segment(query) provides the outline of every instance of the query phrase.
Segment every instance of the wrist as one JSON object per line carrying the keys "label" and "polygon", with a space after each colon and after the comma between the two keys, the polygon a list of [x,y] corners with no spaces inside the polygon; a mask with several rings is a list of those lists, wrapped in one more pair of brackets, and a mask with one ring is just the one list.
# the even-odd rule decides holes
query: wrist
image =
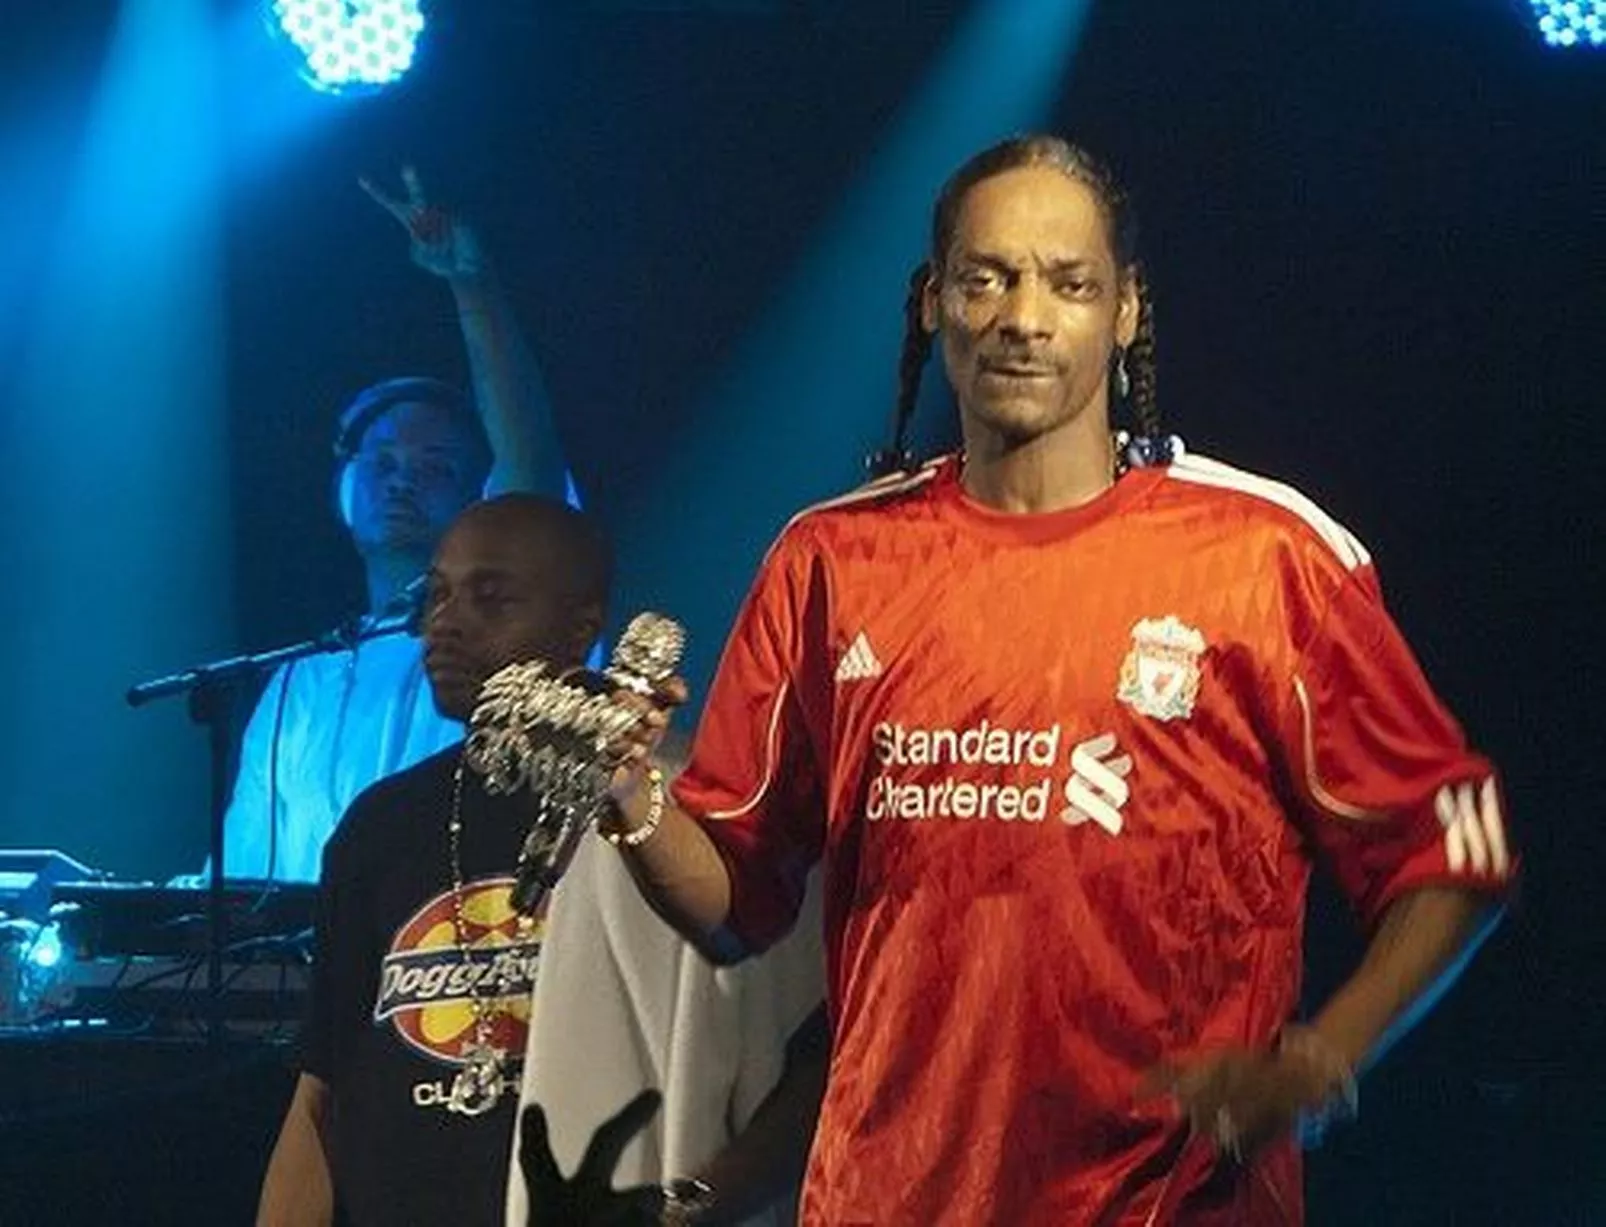
{"label": "wrist", "polygon": [[1316,1027],[1295,1025],[1284,1028],[1277,1047],[1277,1060],[1297,1078],[1303,1090],[1295,1130],[1302,1145],[1308,1148],[1318,1144],[1333,1123],[1358,1116],[1358,1086],[1353,1064],[1342,1051],[1331,1043]]}
{"label": "wrist", "polygon": [[694,1177],[683,1177],[670,1180],[661,1186],[662,1204],[659,1220],[661,1227],[689,1227],[693,1224],[712,1224],[718,1201],[717,1192],[708,1181]]}
{"label": "wrist", "polygon": [[500,288],[493,272],[488,266],[482,263],[470,269],[450,274],[446,279],[460,313],[468,314],[487,313],[493,309],[500,296]]}
{"label": "wrist", "polygon": [[655,763],[646,762],[629,772],[628,783],[621,789],[615,789],[612,820],[606,818],[596,826],[598,834],[606,841],[618,847],[632,848],[640,846],[653,836],[662,820],[669,801],[663,773]]}

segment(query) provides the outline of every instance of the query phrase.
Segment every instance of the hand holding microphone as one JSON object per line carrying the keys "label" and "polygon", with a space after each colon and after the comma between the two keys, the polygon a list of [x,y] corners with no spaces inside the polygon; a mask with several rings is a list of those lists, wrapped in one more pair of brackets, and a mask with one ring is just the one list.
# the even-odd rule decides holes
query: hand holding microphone
{"label": "hand holding microphone", "polygon": [[536,803],[536,815],[520,855],[512,906],[523,914],[533,914],[567,868],[582,837],[608,805],[615,778],[642,762],[661,738],[667,722],[667,705],[684,696],[684,686],[673,676],[684,649],[684,630],[662,614],[643,613],[631,621],[601,675],[584,669],[553,677],[541,662],[516,663],[497,672],[482,686],[464,752],[466,765],[484,777],[486,791],[508,796],[528,787]]}

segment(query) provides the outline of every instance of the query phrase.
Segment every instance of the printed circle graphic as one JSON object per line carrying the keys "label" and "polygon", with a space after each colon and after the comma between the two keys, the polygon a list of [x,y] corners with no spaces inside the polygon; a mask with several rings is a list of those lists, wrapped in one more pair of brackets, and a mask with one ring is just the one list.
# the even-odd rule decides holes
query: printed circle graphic
{"label": "printed circle graphic", "polygon": [[[478,973],[465,970],[453,920],[453,894],[449,889],[426,902],[397,931],[382,965],[379,1001],[375,1008],[375,1024],[390,1022],[399,1037],[421,1055],[447,1064],[462,1065],[465,1047],[474,1040],[473,980],[478,979],[484,1005],[496,1012],[487,1040],[515,1061],[523,1057],[530,1010],[530,998],[545,922],[544,911],[521,935],[518,917],[509,904],[513,878],[496,876],[465,884],[462,895],[464,939]],[[505,980],[505,993],[498,994],[498,984]]]}

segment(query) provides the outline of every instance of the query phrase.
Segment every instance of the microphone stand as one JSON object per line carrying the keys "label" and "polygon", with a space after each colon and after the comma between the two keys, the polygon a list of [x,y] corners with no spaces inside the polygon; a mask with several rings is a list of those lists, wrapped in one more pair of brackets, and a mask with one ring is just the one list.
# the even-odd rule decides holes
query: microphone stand
{"label": "microphone stand", "polygon": [[229,728],[230,696],[249,679],[278,666],[311,656],[354,649],[360,642],[413,631],[415,619],[412,610],[390,616],[369,615],[351,620],[322,635],[293,644],[256,653],[238,655],[195,666],[134,685],[124,695],[128,705],[135,708],[166,697],[185,695],[191,721],[207,729],[209,752],[209,860],[207,914],[207,993],[206,1032],[209,1043],[218,1044],[223,1040],[223,956],[228,940],[224,885],[224,828],[228,802],[227,768],[232,741]]}

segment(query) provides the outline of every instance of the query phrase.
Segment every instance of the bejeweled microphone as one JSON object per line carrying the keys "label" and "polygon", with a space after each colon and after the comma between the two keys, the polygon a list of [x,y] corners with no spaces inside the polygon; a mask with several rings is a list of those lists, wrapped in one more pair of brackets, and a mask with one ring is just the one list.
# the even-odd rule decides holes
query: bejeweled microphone
{"label": "bejeweled microphone", "polygon": [[618,741],[643,720],[645,712],[616,698],[622,690],[646,697],[673,674],[684,652],[685,630],[671,618],[644,612],[630,621],[602,674],[580,669],[554,677],[539,660],[507,666],[485,681],[470,720],[470,733],[463,752],[466,764],[482,776],[488,793],[507,796],[528,787],[536,802],[536,814],[519,856],[511,904],[518,913],[532,916],[566,870],[585,832],[593,826],[606,803],[607,790],[619,762]]}

